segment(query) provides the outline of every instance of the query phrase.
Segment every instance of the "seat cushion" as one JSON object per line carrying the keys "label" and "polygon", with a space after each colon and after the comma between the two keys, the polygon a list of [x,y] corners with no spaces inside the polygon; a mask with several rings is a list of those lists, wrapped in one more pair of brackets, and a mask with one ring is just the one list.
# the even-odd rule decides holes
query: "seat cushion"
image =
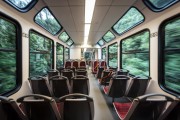
{"label": "seat cushion", "polygon": [[118,114],[119,118],[121,119],[125,118],[125,117],[127,114],[130,107],[132,103],[123,103],[113,102],[113,105],[115,109],[117,114]]}

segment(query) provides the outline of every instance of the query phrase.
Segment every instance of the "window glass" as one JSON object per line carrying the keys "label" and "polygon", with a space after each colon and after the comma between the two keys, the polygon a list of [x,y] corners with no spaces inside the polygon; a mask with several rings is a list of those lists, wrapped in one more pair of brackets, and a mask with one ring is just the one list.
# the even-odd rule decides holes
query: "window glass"
{"label": "window glass", "polygon": [[115,35],[110,31],[108,31],[103,37],[103,39],[107,42],[109,42],[113,40],[114,38],[115,40]]}
{"label": "window glass", "polygon": [[37,2],[37,0],[5,0],[6,2],[18,10],[22,12],[26,12],[32,8]]}
{"label": "window glass", "polygon": [[[163,59],[164,61],[162,62],[163,64],[164,73],[161,73],[161,75],[165,75],[162,77],[165,79],[163,79],[165,83],[165,87],[166,87],[170,89],[179,93],[180,93],[180,65],[179,67],[180,63],[180,17],[171,20],[166,23],[162,30],[164,32],[164,36],[160,36],[165,39],[164,40],[163,54],[164,58]],[[162,40],[161,38],[160,40]]]}
{"label": "window glass", "polygon": [[53,41],[49,39],[44,36],[39,34],[34,31],[30,31],[30,45],[29,43],[30,47],[29,46],[30,50],[30,66],[29,64],[30,70],[30,76],[40,75],[44,75],[47,74],[47,71],[53,68]]}
{"label": "window glass", "polygon": [[109,46],[108,47],[108,65],[111,67],[118,67],[117,62],[118,64],[118,45],[119,44],[115,43]]}
{"label": "window glass", "polygon": [[175,1],[177,0],[149,0],[147,1],[151,2],[151,4],[155,6],[157,8],[162,8],[166,6]]}
{"label": "window glass", "polygon": [[70,38],[68,34],[66,32],[62,32],[59,37],[60,40],[64,42],[65,42]]}
{"label": "window glass", "polygon": [[71,59],[70,58],[70,57],[69,53],[69,51],[70,53],[69,48],[66,47],[65,50],[65,60]]}
{"label": "window glass", "polygon": [[121,41],[121,56],[122,54],[121,67],[124,69],[126,69],[130,71],[130,74],[137,76],[145,76],[143,75],[149,76],[149,41],[150,37],[149,32],[150,31],[146,30],[144,31],[143,31],[127,38]]}
{"label": "window glass", "polygon": [[118,34],[120,35],[126,32],[130,29],[131,29],[136,26],[143,22],[144,21],[144,17],[136,8],[132,7],[124,14],[124,16],[117,21],[117,23],[113,26],[113,30]]}
{"label": "window glass", "polygon": [[102,59],[106,60],[106,47],[105,47],[103,48],[102,49]]}
{"label": "window glass", "polygon": [[105,43],[102,39],[98,41],[98,44],[101,46],[105,45]]}
{"label": "window glass", "polygon": [[12,23],[8,21],[0,16],[0,67],[0,94],[3,94],[8,92],[18,87],[18,81],[19,79],[17,75],[17,71],[19,71],[21,64],[17,69],[17,61],[16,59],[17,55],[17,51],[18,49],[16,48],[17,38],[17,28],[14,23]]}
{"label": "window glass", "polygon": [[56,19],[49,10],[48,8],[43,8],[35,17],[35,22],[45,29],[53,35],[56,35],[62,28],[62,27]]}
{"label": "window glass", "polygon": [[72,39],[70,39],[65,43],[69,46],[72,46],[74,42],[73,43]]}
{"label": "window glass", "polygon": [[56,68],[63,67],[64,65],[64,46],[58,43],[56,45]]}

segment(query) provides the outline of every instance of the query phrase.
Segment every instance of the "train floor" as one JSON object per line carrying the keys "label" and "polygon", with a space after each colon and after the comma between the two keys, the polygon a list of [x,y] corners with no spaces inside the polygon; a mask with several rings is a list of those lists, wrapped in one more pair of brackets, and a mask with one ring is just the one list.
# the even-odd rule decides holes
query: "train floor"
{"label": "train floor", "polygon": [[91,72],[90,68],[88,71],[88,75],[90,84],[90,96],[93,97],[94,101],[94,104],[95,108],[94,106],[95,111],[94,120],[119,120],[119,119],[112,104],[112,99],[106,95],[105,95],[103,91],[102,86],[99,85],[97,80]]}

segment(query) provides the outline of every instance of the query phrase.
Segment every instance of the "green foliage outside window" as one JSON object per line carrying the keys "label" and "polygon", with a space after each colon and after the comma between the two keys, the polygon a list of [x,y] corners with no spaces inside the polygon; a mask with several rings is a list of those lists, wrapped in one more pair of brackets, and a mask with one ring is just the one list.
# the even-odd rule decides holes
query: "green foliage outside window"
{"label": "green foliage outside window", "polygon": [[119,19],[119,20],[113,27],[114,30],[120,35],[129,30],[130,29],[131,29],[135,26],[143,22],[144,18],[144,16],[135,8],[133,7],[129,9],[123,17]]}
{"label": "green foliage outside window", "polygon": [[47,8],[43,8],[35,17],[35,22],[51,33],[52,35],[56,35],[61,29],[61,26],[55,18]]}
{"label": "green foliage outside window", "polygon": [[148,1],[152,3],[150,4],[152,4],[157,8],[162,8],[166,6],[175,1],[177,0],[150,0]]}
{"label": "green foliage outside window", "polygon": [[69,46],[72,46],[73,44],[73,43],[72,39],[70,39],[65,43]]}
{"label": "green foliage outside window", "polygon": [[118,44],[116,43],[111,45],[108,47],[108,62],[110,67],[118,67],[118,63],[117,65],[118,61]]}
{"label": "green foliage outside window", "polygon": [[60,34],[58,38],[62,41],[65,42],[69,39],[69,35],[65,32],[64,32]]}
{"label": "green foliage outside window", "polygon": [[7,92],[15,88],[16,86],[16,29],[15,25],[1,18],[0,19],[0,94]]}
{"label": "green foliage outside window", "polygon": [[122,41],[121,47],[122,49],[121,53],[122,55],[122,64],[121,64],[123,69],[126,69],[130,71],[130,74],[137,76],[142,76],[144,75],[149,76],[149,41],[150,37],[149,35],[149,31],[144,31],[139,33],[138,33],[134,35],[123,40]]}
{"label": "green foliage outside window", "polygon": [[165,31],[164,29],[165,35],[165,40],[164,57],[164,72],[165,86],[179,93],[180,93],[180,16],[179,18],[171,21],[165,26]]}
{"label": "green foliage outside window", "polygon": [[106,60],[106,47],[105,47],[103,48],[102,49],[102,59]]}
{"label": "green foliage outside window", "polygon": [[105,43],[102,39],[98,41],[98,44],[101,46],[105,45]]}
{"label": "green foliage outside window", "polygon": [[69,51],[70,53],[69,48],[66,47],[65,50],[65,60],[71,59],[68,57],[70,56],[69,53]]}
{"label": "green foliage outside window", "polygon": [[30,76],[41,75],[47,74],[47,71],[51,69],[52,69],[53,57],[53,46],[52,48],[53,44],[53,41],[45,37],[40,35],[40,34],[33,32],[35,31],[30,31],[30,61]]}
{"label": "green foliage outside window", "polygon": [[110,31],[108,31],[103,37],[103,39],[107,42],[109,42],[113,40],[114,38],[115,40],[115,35]]}
{"label": "green foliage outside window", "polygon": [[64,46],[58,43],[57,42],[56,49],[56,68],[63,67],[64,63]]}

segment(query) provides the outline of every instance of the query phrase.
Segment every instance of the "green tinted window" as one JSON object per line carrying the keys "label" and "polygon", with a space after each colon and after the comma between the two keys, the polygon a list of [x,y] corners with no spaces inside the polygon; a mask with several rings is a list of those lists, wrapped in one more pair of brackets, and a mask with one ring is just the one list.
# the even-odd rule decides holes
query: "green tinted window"
{"label": "green tinted window", "polygon": [[64,65],[64,46],[58,43],[56,45],[56,68],[63,67]]}
{"label": "green tinted window", "polygon": [[29,64],[30,70],[30,76],[41,75],[47,74],[47,71],[51,69],[52,69],[53,65],[53,41],[33,31],[30,31],[30,45],[29,43],[30,47],[29,46],[30,50],[30,66]]}
{"label": "green tinted window", "polygon": [[69,46],[72,46],[74,42],[73,43],[72,39],[70,39],[65,43]]}
{"label": "green tinted window", "polygon": [[53,35],[56,35],[61,29],[62,28],[60,24],[59,23],[52,14],[49,10],[48,8],[43,8],[35,17],[35,22],[45,29]]}
{"label": "green tinted window", "polygon": [[102,49],[102,59],[106,60],[106,47],[105,47],[103,48]]}
{"label": "green tinted window", "polygon": [[113,40],[114,38],[115,40],[115,35],[110,31],[108,31],[103,37],[103,39],[107,42],[109,42]]}
{"label": "green tinted window", "polygon": [[101,46],[105,45],[105,43],[102,39],[98,41],[98,44]]}
{"label": "green tinted window", "polygon": [[65,42],[70,38],[68,34],[66,32],[62,32],[58,38],[62,41]]}
{"label": "green tinted window", "polygon": [[16,79],[20,76],[17,76],[17,69],[21,68],[19,64],[19,68],[17,68],[17,61],[16,59],[17,55],[17,51],[18,49],[16,48],[17,38],[17,30],[16,25],[8,21],[0,16],[0,67],[0,94],[6,93],[18,87],[17,82],[18,84],[18,79]]}
{"label": "green tinted window", "polygon": [[[167,22],[162,30],[163,32],[164,30],[165,39],[163,36],[162,38],[164,38],[164,48],[163,52],[164,56],[164,62],[163,60],[164,66],[163,64],[164,73],[160,73],[165,76],[164,77],[165,86],[170,89],[179,93],[180,93],[180,59],[180,17],[177,18]],[[159,39],[161,40],[163,39]]]}
{"label": "green tinted window", "polygon": [[108,65],[111,67],[118,67],[118,44],[116,43],[114,44],[113,44],[109,46],[108,47]]}
{"label": "green tinted window", "polygon": [[69,52],[70,54],[69,48],[66,47],[65,50],[65,60],[66,60],[70,59],[70,55]]}
{"label": "green tinted window", "polygon": [[22,12],[26,12],[32,8],[37,2],[37,0],[5,0],[6,2],[18,10]]}
{"label": "green tinted window", "polygon": [[124,33],[130,29],[131,29],[136,26],[143,22],[144,21],[144,17],[136,8],[132,7],[133,8],[130,8],[122,18],[121,17],[113,27],[113,29],[116,33],[120,35]]}
{"label": "green tinted window", "polygon": [[121,54],[122,56],[121,65],[123,69],[126,69],[130,71],[130,74],[137,76],[145,76],[143,75],[149,76],[149,40],[150,38],[149,31],[145,30],[145,31],[138,33],[123,40],[122,39],[121,46]]}

